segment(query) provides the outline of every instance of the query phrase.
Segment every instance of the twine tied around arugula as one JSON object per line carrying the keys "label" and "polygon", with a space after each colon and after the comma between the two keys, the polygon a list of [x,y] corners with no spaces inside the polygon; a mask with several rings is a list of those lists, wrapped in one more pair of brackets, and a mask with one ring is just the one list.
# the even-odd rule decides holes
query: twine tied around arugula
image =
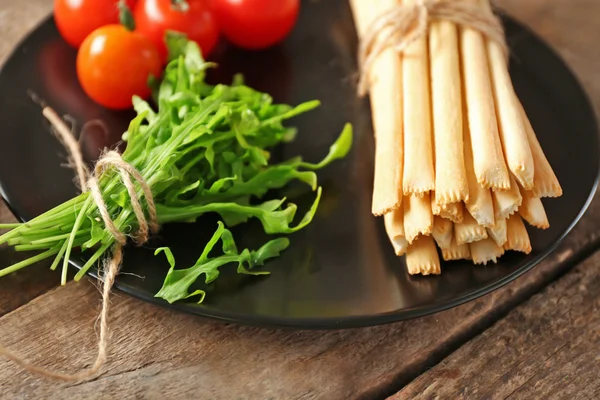
{"label": "twine tied around arugula", "polygon": [[[202,275],[207,285],[219,277],[219,267],[235,263],[240,274],[261,275],[267,272],[251,270],[280,255],[291,243],[286,237],[273,238],[256,250],[238,250],[231,231],[225,229],[257,218],[266,235],[288,235],[306,227],[315,215],[322,193],[317,181],[316,171],[347,155],[352,145],[352,127],[347,124],[324,158],[318,163],[309,163],[297,157],[278,163],[271,163],[268,148],[294,140],[296,129],[284,126],[283,121],[316,108],[319,101],[309,101],[293,107],[285,104],[275,104],[270,96],[246,86],[238,75],[231,85],[205,83],[206,69],[215,66],[203,60],[198,45],[179,35],[166,35],[171,57],[162,78],[154,87],[157,111],[140,98],[132,99],[136,115],[122,138],[128,143],[123,155],[113,151],[105,152],[97,162],[93,174],[88,171],[78,143],[65,123],[52,109],[44,107],[43,113],[70,156],[83,193],[25,223],[1,225],[12,230],[0,236],[0,244],[7,242],[17,250],[42,252],[18,263],[0,270],[0,277],[48,258],[55,258],[50,269],[55,269],[62,259],[62,284],[66,283],[68,264],[72,248],[96,249],[74,278],[78,280],[106,254],[102,276],[102,299],[97,357],[89,369],[73,374],[50,371],[25,361],[1,346],[0,353],[29,372],[48,378],[69,382],[86,380],[97,376],[107,359],[109,295],[119,271],[124,247],[128,237],[141,245],[164,224],[172,222],[192,222],[206,213],[218,213],[222,220],[194,266],[186,269],[175,269],[175,259],[169,248],[158,248],[154,254],[164,253],[170,266],[162,288],[156,295],[170,303],[194,297],[203,300],[206,293],[199,289],[191,291],[191,287]],[[262,200],[268,193],[286,187],[292,180],[308,185],[316,196],[310,208],[300,220],[296,221],[297,206],[285,199]],[[222,245],[222,255],[212,255],[220,241]]]}
{"label": "twine tied around arugula", "polygon": [[[118,171],[130,197],[131,206],[137,219],[138,229],[135,236],[137,244],[141,245],[147,242],[150,233],[157,233],[159,229],[154,201],[151,189],[138,170],[125,161],[117,151],[108,151],[100,157],[95,166],[94,175],[90,173],[84,161],[79,144],[70,130],[58,114],[51,107],[46,107],[41,111],[54,129],[55,133],[70,155],[82,192],[90,192],[106,228],[116,240],[111,257],[105,261],[104,273],[101,278],[102,284],[102,302],[100,316],[100,327],[97,356],[92,366],[87,370],[74,374],[66,374],[45,369],[25,361],[15,354],[0,346],[0,353],[20,366],[27,371],[48,378],[64,381],[79,381],[94,377],[105,363],[107,358],[108,336],[108,317],[110,302],[109,297],[122,261],[123,248],[127,241],[127,236],[117,228],[108,210],[100,189],[97,178],[108,168],[113,168]],[[141,188],[146,202],[147,218],[140,202],[132,177]]]}
{"label": "twine tied around arugula", "polygon": [[403,4],[393,8],[375,18],[370,24],[361,38],[358,51],[359,74],[358,89],[358,96],[364,96],[369,90],[369,72],[378,56],[384,51],[390,47],[399,53],[405,52],[406,48],[420,38],[426,36],[429,25],[432,21],[449,21],[465,27],[472,28],[500,44],[505,53],[508,54],[508,49],[502,24],[499,18],[478,4],[468,0],[415,0],[413,4]]}

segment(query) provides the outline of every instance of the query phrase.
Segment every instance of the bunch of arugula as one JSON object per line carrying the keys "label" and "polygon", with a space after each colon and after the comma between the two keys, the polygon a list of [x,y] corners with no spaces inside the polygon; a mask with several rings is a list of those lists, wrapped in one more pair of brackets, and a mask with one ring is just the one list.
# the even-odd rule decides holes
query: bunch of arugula
{"label": "bunch of arugula", "polygon": [[[179,38],[169,43],[178,55],[171,60],[157,89],[157,112],[146,102],[138,98],[134,99],[136,114],[123,138],[128,143],[122,158],[139,171],[151,189],[156,205],[158,223],[192,222],[205,213],[218,213],[222,221],[195,265],[185,270],[175,270],[175,261],[169,248],[161,248],[156,252],[164,252],[171,266],[162,288],[157,296],[171,302],[197,295],[204,299],[204,291],[188,292],[191,285],[203,274],[207,284],[219,277],[219,267],[231,263],[238,263],[238,272],[246,273],[252,268],[279,254],[289,246],[288,238],[278,238],[270,241],[256,251],[238,251],[231,232],[226,228],[246,222],[250,218],[259,219],[266,234],[290,234],[303,228],[313,220],[322,193],[314,171],[346,155],[352,145],[352,129],[347,124],[326,157],[317,164],[306,163],[299,157],[277,164],[269,164],[270,157],[269,148],[294,139],[296,129],[284,127],[283,121],[315,108],[319,104],[316,100],[294,107],[273,103],[270,96],[247,87],[238,77],[232,85],[210,85],[205,82],[206,69],[213,66],[204,61],[196,43]],[[54,258],[51,268],[55,270],[62,261],[62,284],[66,283],[69,257],[75,248],[90,252],[90,258],[76,275],[75,280],[81,279],[114,245],[115,239],[106,229],[91,195],[85,192],[26,223],[0,226],[13,229],[0,237],[0,243],[7,243],[18,251],[37,251],[36,255],[0,271],[0,277],[45,259]],[[138,231],[138,222],[131,207],[128,193],[117,171],[108,170],[99,177],[99,186],[116,228],[130,237]],[[256,203],[270,190],[282,188],[294,180],[304,182],[317,192],[314,203],[300,221],[294,224],[297,206],[284,198]],[[214,258],[208,256],[221,239],[223,254]],[[140,186],[136,186],[139,198],[143,197]]]}

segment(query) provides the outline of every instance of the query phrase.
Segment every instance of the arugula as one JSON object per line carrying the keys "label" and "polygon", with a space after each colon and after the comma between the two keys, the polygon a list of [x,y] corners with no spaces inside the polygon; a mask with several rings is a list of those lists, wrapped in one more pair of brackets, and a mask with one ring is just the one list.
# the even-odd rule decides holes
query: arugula
{"label": "arugula", "polygon": [[[322,161],[312,164],[297,157],[283,162],[272,163],[270,149],[294,139],[296,130],[283,124],[289,119],[318,107],[319,101],[310,101],[293,107],[285,104],[275,104],[270,96],[244,85],[242,77],[237,76],[231,85],[210,85],[205,81],[206,70],[215,66],[203,60],[198,45],[176,34],[169,34],[167,40],[170,48],[169,59],[162,81],[153,83],[156,107],[138,97],[132,100],[137,114],[122,137],[128,143],[122,158],[139,171],[151,189],[156,206],[158,222],[162,225],[173,222],[193,222],[206,213],[218,213],[223,220],[195,265],[186,269],[176,270],[174,256],[167,247],[157,251],[165,254],[171,267],[157,296],[171,302],[197,295],[204,299],[203,291],[189,292],[189,288],[201,275],[208,284],[219,276],[219,268],[230,263],[237,263],[239,273],[250,273],[251,269],[280,254],[290,243],[285,237],[272,240],[256,251],[246,249],[238,252],[231,232],[227,228],[254,219],[259,220],[266,234],[287,235],[306,227],[314,218],[322,193],[315,171],[345,156],[352,147],[352,128],[347,124]],[[88,261],[75,277],[78,281],[114,245],[114,239],[104,226],[96,206],[88,192],[82,194],[24,224],[11,226],[12,230],[0,237],[0,243],[7,242],[17,250],[40,251],[37,255],[0,271],[0,277],[46,258],[54,258],[53,269],[62,262],[64,284],[70,253],[76,248],[92,252]],[[99,186],[116,227],[129,236],[134,235],[139,225],[130,205],[129,195],[116,171],[108,170],[99,179]],[[266,194],[284,187],[293,181],[303,182],[315,192],[314,204],[296,221],[298,206],[285,198],[265,199]],[[223,255],[210,259],[209,254],[221,240]]]}
{"label": "arugula", "polygon": [[[201,275],[205,275],[205,283],[210,283],[217,279],[220,273],[219,268],[227,264],[236,263],[238,273],[254,275],[268,275],[266,271],[255,272],[250,270],[256,266],[262,266],[268,259],[276,257],[289,246],[290,241],[286,238],[280,238],[269,241],[257,251],[250,251],[246,248],[239,254],[231,232],[225,228],[222,222],[218,222],[218,227],[212,238],[207,244],[201,256],[193,266],[187,269],[175,270],[175,259],[169,247],[163,247],[156,250],[154,254],[164,253],[170,265],[169,271],[165,279],[163,286],[156,296],[164,299],[170,303],[200,295],[199,304],[205,299],[205,291],[199,289],[189,294],[189,287],[197,281]],[[209,253],[221,239],[223,255],[209,259]]]}

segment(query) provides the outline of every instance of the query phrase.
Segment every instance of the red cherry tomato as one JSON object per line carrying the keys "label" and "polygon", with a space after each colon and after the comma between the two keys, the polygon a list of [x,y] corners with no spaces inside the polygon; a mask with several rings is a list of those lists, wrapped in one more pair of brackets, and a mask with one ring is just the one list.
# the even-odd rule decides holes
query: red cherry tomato
{"label": "red cherry tomato", "polygon": [[[63,38],[72,46],[78,48],[88,35],[98,28],[110,24],[115,24],[119,22],[118,0],[55,0],[54,5],[54,16],[57,27]],[[136,0],[127,0],[126,3],[131,9],[135,4]]]}
{"label": "red cherry tomato", "polygon": [[140,0],[134,11],[134,18],[136,22],[136,30],[144,34],[154,42],[165,61],[168,54],[164,39],[166,30],[176,31],[184,34],[190,39],[198,43],[204,56],[208,56],[215,46],[219,37],[219,30],[215,19],[203,0],[188,0],[179,4],[171,0]]}
{"label": "red cherry tomato", "polygon": [[98,29],[88,36],[81,46],[77,58],[77,75],[82,86],[87,95],[99,104],[112,109],[126,109],[132,107],[132,96],[137,95],[143,98],[149,97],[151,93],[148,83],[149,75],[159,78],[162,70],[162,64],[158,51],[153,43],[143,35],[137,32],[132,32],[120,25],[108,25]]}
{"label": "red cherry tomato", "polygon": [[212,0],[211,5],[221,29],[226,38],[236,45],[248,49],[263,49],[280,42],[289,34],[297,20],[299,8],[299,0]]}

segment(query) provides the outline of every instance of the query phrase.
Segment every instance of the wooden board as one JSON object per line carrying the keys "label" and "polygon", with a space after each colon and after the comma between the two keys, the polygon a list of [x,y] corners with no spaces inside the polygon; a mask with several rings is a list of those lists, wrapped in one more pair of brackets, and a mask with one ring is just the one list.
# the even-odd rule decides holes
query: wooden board
{"label": "wooden board", "polygon": [[[598,241],[590,220],[599,221],[600,206],[595,202],[594,210],[568,240],[564,247],[526,276],[484,298],[433,316],[386,326],[344,331],[303,331],[271,330],[222,324],[163,309],[120,294],[115,294],[111,319],[112,343],[109,362],[102,377],[95,381],[71,386],[32,377],[5,361],[0,361],[0,381],[5,382],[0,391],[3,397],[31,396],[47,397],[61,389],[59,397],[76,398],[180,397],[201,391],[210,399],[316,398],[343,399],[379,396],[391,394],[493,323],[566,270]],[[4,345],[19,350],[27,360],[72,372],[89,365],[95,355],[95,333],[92,326],[97,314],[100,295],[90,283],[71,284],[41,296],[0,319],[0,334]]]}
{"label": "wooden board", "polygon": [[395,400],[408,399],[460,398],[478,399],[499,398],[516,398],[527,399],[538,398],[591,399],[600,396],[600,272],[600,251],[596,253],[565,276],[519,307],[512,311],[503,319],[475,339],[469,342],[429,371],[420,376],[391,399]]}
{"label": "wooden board", "polygon": [[[170,398],[193,397],[216,399],[334,399],[373,398],[391,395],[532,296],[599,246],[600,200],[596,200],[587,215],[558,251],[527,275],[486,297],[449,311],[421,319],[385,326],[354,330],[325,332],[272,330],[235,326],[205,320],[159,308],[119,294],[114,295],[111,318],[112,336],[110,360],[102,377],[92,382],[72,385],[42,380],[28,375],[4,360],[0,361],[0,397],[59,398]],[[98,310],[100,295],[90,283],[70,284],[37,297],[56,283],[56,274],[39,275],[41,269],[0,280],[0,304],[3,311],[15,310],[0,319],[0,343],[21,353],[27,360],[72,372],[88,365],[94,357],[96,335],[93,326]],[[529,0],[503,0],[496,3],[512,15],[526,22],[560,51],[587,86],[597,111],[600,110],[600,80],[596,77],[599,53],[593,51],[598,31],[595,17],[600,11],[600,3],[595,0]],[[22,5],[8,0],[0,0],[0,58],[4,58],[19,38],[51,10],[52,0],[31,0]],[[2,265],[8,265],[9,250],[1,249]],[[37,278],[42,286],[22,284]],[[21,296],[17,302],[10,303],[15,296]]]}

